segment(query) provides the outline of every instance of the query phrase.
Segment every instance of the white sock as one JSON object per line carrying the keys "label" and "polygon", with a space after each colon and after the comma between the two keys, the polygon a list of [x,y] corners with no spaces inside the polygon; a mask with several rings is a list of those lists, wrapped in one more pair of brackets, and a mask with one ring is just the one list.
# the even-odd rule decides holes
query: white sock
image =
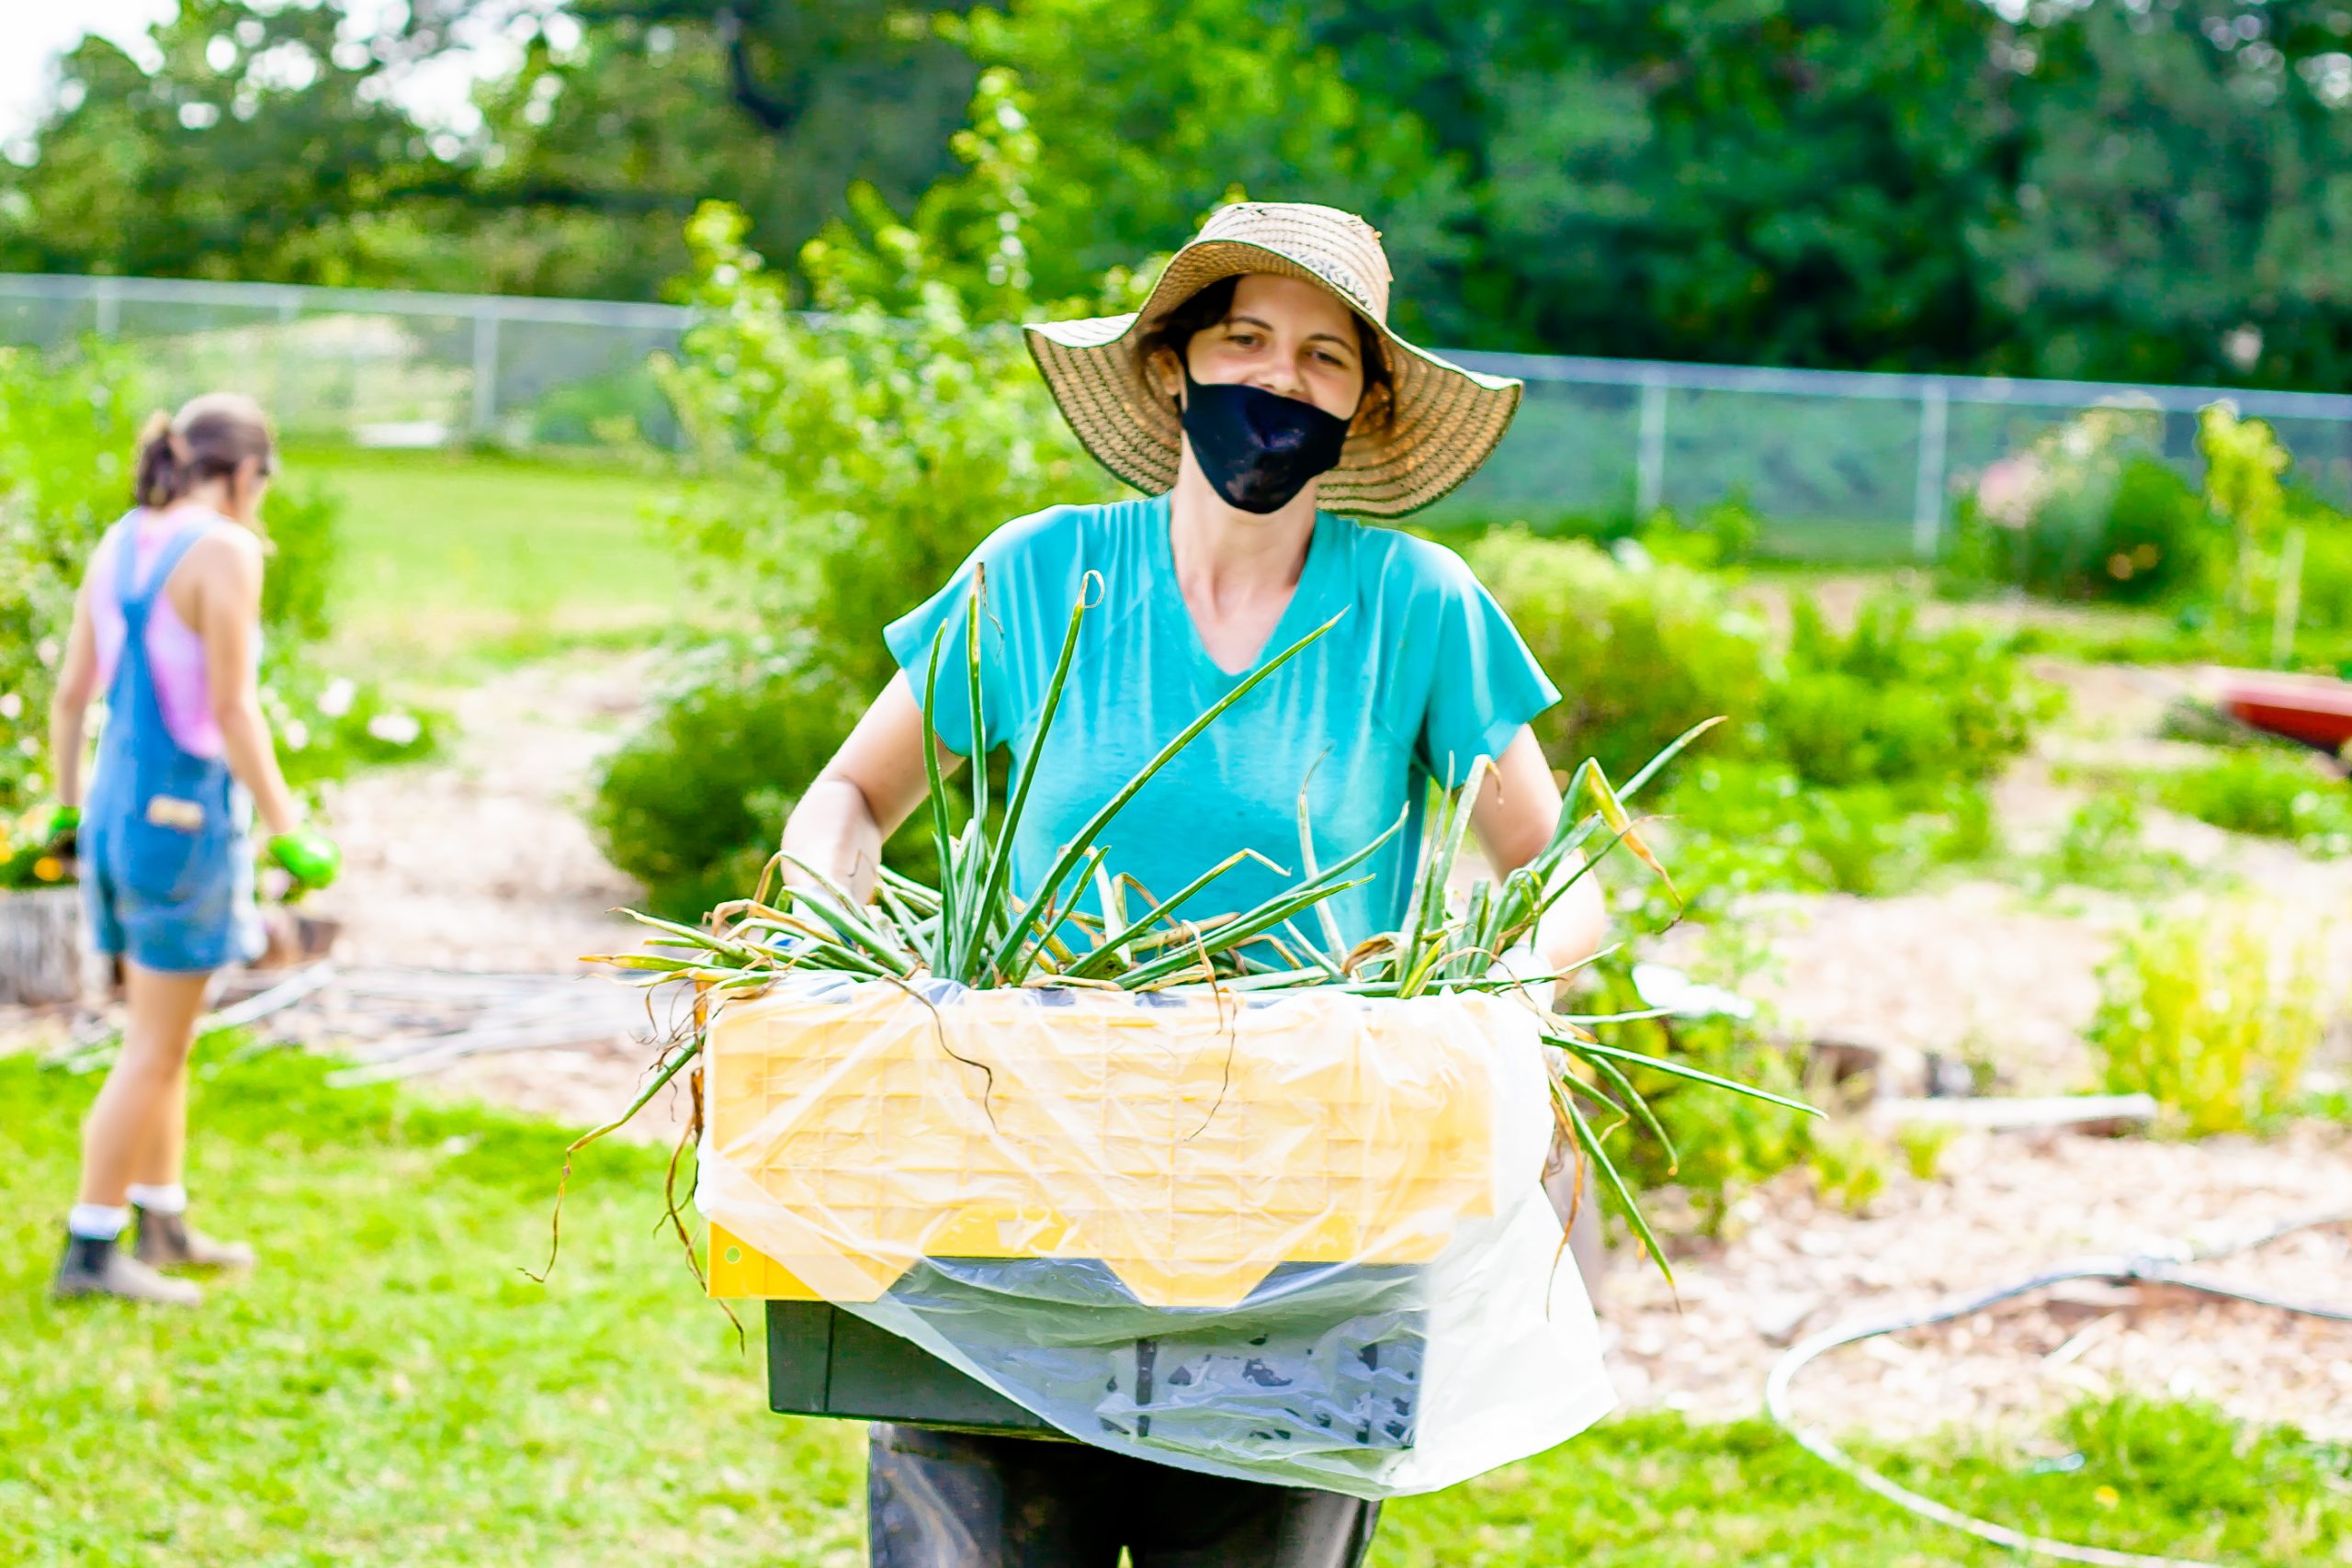
{"label": "white sock", "polygon": [[118,1238],[127,1224],[129,1214],[128,1207],[77,1203],[69,1211],[68,1233],[76,1238],[93,1240],[113,1240]]}
{"label": "white sock", "polygon": [[187,1196],[184,1183],[155,1186],[132,1183],[128,1189],[128,1197],[130,1203],[146,1212],[163,1215],[177,1215],[185,1213],[187,1206]]}

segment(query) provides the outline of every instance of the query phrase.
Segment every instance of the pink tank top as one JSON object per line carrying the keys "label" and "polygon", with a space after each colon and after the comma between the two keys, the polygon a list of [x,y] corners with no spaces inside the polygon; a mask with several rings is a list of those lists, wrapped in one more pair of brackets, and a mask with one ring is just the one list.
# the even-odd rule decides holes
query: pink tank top
{"label": "pink tank top", "polygon": [[[200,635],[182,619],[166,593],[158,593],[149,618],[146,645],[158,701],[167,731],[181,750],[198,757],[219,758],[223,754],[223,740],[212,715],[204,647]],[[87,577],[97,650],[100,690],[110,689],[124,641],[125,625],[118,594],[117,554],[128,538],[135,549],[135,581],[142,584],[165,545],[185,526],[235,527],[235,523],[204,509],[181,507],[163,513],[136,508],[107,533],[92,556]]]}

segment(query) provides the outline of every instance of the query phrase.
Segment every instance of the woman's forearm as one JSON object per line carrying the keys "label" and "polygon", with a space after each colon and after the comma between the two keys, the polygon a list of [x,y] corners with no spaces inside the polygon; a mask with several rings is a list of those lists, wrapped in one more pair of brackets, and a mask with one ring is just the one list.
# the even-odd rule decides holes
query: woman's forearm
{"label": "woman's forearm", "polygon": [[[869,897],[879,870],[883,832],[863,791],[851,780],[833,774],[822,774],[804,792],[786,822],[782,846],[787,854],[847,888],[861,903]],[[808,872],[787,862],[783,872],[787,886],[808,886],[813,880]]]}
{"label": "woman's forearm", "polygon": [[300,826],[301,813],[286,782],[275,753],[273,740],[256,698],[249,696],[216,714],[216,722],[222,737],[225,758],[232,774],[250,793],[266,830],[273,836],[288,832]]}
{"label": "woman's forearm", "polygon": [[1609,914],[1596,868],[1588,870],[1543,914],[1534,937],[1535,950],[1550,973],[1561,973],[1585,962],[1601,948],[1606,935]]}
{"label": "woman's forearm", "polygon": [[78,807],[81,803],[81,776],[85,735],[86,705],[66,701],[62,695],[51,704],[49,730],[54,798],[61,807]]}

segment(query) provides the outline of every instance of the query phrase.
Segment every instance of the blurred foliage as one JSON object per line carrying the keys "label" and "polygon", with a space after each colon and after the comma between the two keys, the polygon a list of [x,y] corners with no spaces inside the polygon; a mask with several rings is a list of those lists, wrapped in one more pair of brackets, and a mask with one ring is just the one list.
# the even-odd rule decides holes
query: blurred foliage
{"label": "blurred foliage", "polygon": [[1520,530],[1499,530],[1470,543],[1464,555],[1481,581],[1489,585],[1564,699],[1533,721],[1546,754],[1564,766],[1591,756],[1614,778],[1624,778],[1690,725],[1717,713],[1730,717],[1736,734],[1708,742],[1706,754],[1752,748],[1758,741],[1746,732],[1760,716],[1766,698],[1770,654],[1768,631],[1759,617],[1736,604],[1724,582],[1672,562],[1631,568],[1585,540],[1544,540]]}
{"label": "blurred foliage", "polygon": [[2026,675],[2011,637],[1975,626],[1921,627],[1915,604],[1891,596],[1865,601],[1841,632],[1802,593],[1792,600],[1788,632],[1778,637],[1725,579],[1619,545],[1613,554],[1581,539],[1547,540],[1508,529],[1472,542],[1465,553],[1565,695],[1533,725],[1555,761],[1594,756],[1619,779],[1690,725],[1717,714],[1729,719],[1670,773],[1659,809],[1672,863],[1709,908],[1754,889],[1790,887],[1882,894],[1910,885],[1938,865],[1977,860],[1996,848],[1997,832],[1984,784],[2026,748],[2033,726],[2052,715],[2058,696]]}
{"label": "blurred foliage", "polygon": [[2142,603],[2181,598],[2208,591],[2223,555],[2221,527],[2186,479],[2164,458],[2164,417],[2154,410],[2100,406],[2041,434],[2027,446],[1990,465],[1961,503],[1959,526],[1945,564],[1946,575],[1962,584],[2008,584],[2048,597]]}
{"label": "blurred foliage", "polygon": [[2248,908],[2225,904],[2158,917],[2127,937],[2102,973],[2103,998],[2087,1035],[2109,1092],[2149,1092],[2176,1129],[2192,1136],[2246,1130],[2281,1117],[2299,1102],[2303,1068],[2321,1041],[2327,1023],[2321,934],[2309,929],[2278,934]]}
{"label": "blurred foliage", "polygon": [[1769,739],[1809,783],[1834,786],[1868,781],[1892,784],[1990,777],[2026,749],[2032,725],[2054,712],[2058,695],[2028,677],[2005,637],[1984,627],[1962,625],[1929,630],[1918,626],[1917,605],[1896,598],[1875,598],[1860,605],[1848,632],[1833,630],[1812,600],[1799,597],[1792,604],[1792,626],[1784,673],[1761,712]]}
{"label": "blurred foliage", "polygon": [[2147,777],[2164,805],[2227,830],[2290,840],[2306,853],[2328,856],[2352,855],[2352,784],[2322,770],[2308,752],[2267,746],[2233,750],[2206,762],[2179,771],[2152,772]]}
{"label": "blurred foliage", "polygon": [[815,676],[799,651],[764,641],[710,644],[682,655],[671,671],[667,688],[654,694],[651,717],[605,763],[588,818],[593,829],[620,869],[648,885],[664,909],[695,919],[718,902],[748,894],[779,838],[795,793],[826,762],[852,719],[839,687]]}
{"label": "blurred foliage", "polygon": [[[695,550],[712,594],[746,608],[770,641],[713,651],[687,663],[678,690],[605,773],[594,816],[608,853],[666,899],[686,904],[711,877],[736,877],[771,853],[791,804],[896,671],[881,629],[944,581],[991,528],[1044,505],[1103,499],[1110,481],[1085,457],[1039,382],[1012,323],[1034,311],[1029,185],[1041,152],[1014,79],[990,71],[975,92],[971,130],[956,140],[966,176],[940,186],[903,220],[872,190],[854,194],[855,220],[829,226],[800,255],[820,319],[789,310],[785,279],[747,245],[745,216],[720,205],[704,209],[688,231],[696,261],[689,291],[703,318],[660,376],[685,429],[695,478],[673,521]],[[977,264],[946,241],[976,225],[992,238]]]}
{"label": "blurred foliage", "polygon": [[[1644,1191],[1669,1183],[1680,1188],[1693,1205],[1699,1232],[1711,1235],[1722,1227],[1737,1195],[1779,1171],[1806,1161],[1822,1124],[1812,1117],[1745,1096],[1710,1095],[1702,1087],[1666,1074],[1629,1067],[1629,1076],[1673,1142],[1675,1157],[1656,1138],[1636,1138],[1620,1156],[1629,1179]],[[1645,1055],[1662,1057],[1790,1097],[1804,1097],[1803,1049],[1779,1042],[1762,1022],[1718,1014],[1707,1017],[1647,1019],[1613,1026],[1612,1041]],[[1613,953],[1594,964],[1578,1004],[1598,1012],[1643,1010],[1647,1005],[1632,983],[1630,957]],[[1742,948],[1739,931],[1721,928],[1702,966],[1709,972],[1737,976],[1760,960],[1760,953]]]}
{"label": "blurred foliage", "polygon": [[26,350],[0,347],[0,815],[25,811],[47,793],[45,757],[49,704],[84,563],[101,534],[128,505],[130,457],[146,409],[126,397],[127,371],[120,358],[104,352],[53,364]]}
{"label": "blurred foliage", "polygon": [[2231,880],[2221,871],[2201,871],[2177,852],[2149,847],[2139,800],[2134,795],[2104,784],[2072,811],[2057,839],[2043,854],[2020,868],[2023,886],[2030,894],[2047,894],[2062,887],[2094,889],[2142,897],[2159,897],[2198,882],[2209,891]]}
{"label": "blurred foliage", "polygon": [[2226,399],[2200,410],[2194,435],[2203,490],[2194,490],[2165,449],[2165,419],[2153,409],[2102,405],[2052,428],[1984,468],[1961,503],[1959,526],[1940,568],[1940,588],[1960,598],[2010,587],[2049,598],[2106,601],[2165,611],[2172,623],[2040,625],[2021,634],[2035,649],[2098,660],[2271,665],[2352,676],[2352,519],[2321,494],[2266,421],[2240,418]]}
{"label": "blurred foliage", "polygon": [[[1008,65],[1031,82],[1048,141],[1032,193],[1039,297],[1084,295],[1105,270],[1175,244],[1231,187],[1361,208],[1390,235],[1402,326],[1442,343],[1735,362],[2336,387],[2352,363],[2352,313],[2343,271],[2352,179],[2346,11],[2333,0],[2233,0],[2007,8],[1953,0],[1892,7],[1839,0],[1562,6],[1521,0],[1019,0],[957,12],[868,0],[579,0],[556,11],[504,0],[422,0],[381,10],[376,34],[329,7],[183,0],[141,62],[99,40],[72,53],[53,108],[0,172],[0,266],[648,297],[685,265],[681,223],[707,197],[744,210],[752,245],[785,257],[848,210],[842,192],[865,183],[899,211],[957,169],[949,143],[978,75]],[[520,63],[476,90],[479,128],[419,128],[398,108],[397,85],[460,49]],[[977,263],[994,236],[969,230],[952,241]]]}

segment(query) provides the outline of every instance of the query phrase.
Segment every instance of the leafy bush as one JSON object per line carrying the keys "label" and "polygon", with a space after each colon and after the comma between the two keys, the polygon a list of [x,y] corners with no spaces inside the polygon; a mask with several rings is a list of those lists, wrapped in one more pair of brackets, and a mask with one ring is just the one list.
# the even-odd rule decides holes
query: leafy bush
{"label": "leafy bush", "polygon": [[[1670,1182],[1682,1188],[1695,1207],[1702,1232],[1716,1232],[1739,1191],[1809,1157],[1819,1124],[1817,1120],[1762,1100],[1709,1093],[1703,1087],[1652,1070],[1632,1068],[1628,1074],[1675,1145],[1679,1159],[1669,1162],[1663,1145],[1652,1138],[1637,1139],[1623,1155],[1628,1177],[1644,1189]],[[1701,1019],[1659,1018],[1616,1025],[1611,1043],[1793,1098],[1804,1096],[1802,1051],[1776,1042],[1757,1021],[1716,1016]],[[1616,953],[1592,965],[1592,1011],[1635,1011],[1646,1005],[1631,982],[1631,959]],[[1736,970],[1745,966],[1741,955],[1727,953],[1714,967]]]}
{"label": "leafy bush", "polygon": [[1798,599],[1786,650],[1776,649],[1763,621],[1738,607],[1722,580],[1671,563],[1629,564],[1583,540],[1542,540],[1511,529],[1472,543],[1466,552],[1565,694],[1561,704],[1534,721],[1538,737],[1555,761],[1595,756],[1618,778],[1694,722],[1718,713],[1731,719],[1668,779],[1664,809],[1676,863],[1705,901],[1771,886],[1887,892],[1943,863],[1977,858],[1991,849],[1995,825],[1981,784],[2020,752],[2054,698],[2023,673],[2012,641],[1973,627],[1924,631],[1911,604],[1895,599],[1866,603],[1848,633],[1835,632],[1808,600]]}
{"label": "leafy bush", "polygon": [[2197,874],[2196,868],[2177,853],[2152,850],[2144,842],[2140,803],[2131,793],[2103,787],[2076,807],[2048,852],[2027,869],[2028,885],[2040,892],[2062,885],[2148,897],[2183,886]]}
{"label": "leafy bush", "polygon": [[2309,853],[2333,856],[2352,853],[2352,785],[2322,773],[2308,755],[2266,747],[2236,750],[2188,770],[2151,775],[2159,797],[2168,807],[2227,830],[2290,840]]}
{"label": "leafy bush", "polygon": [[2313,936],[2277,944],[2251,911],[2239,906],[2158,919],[2130,936],[2102,972],[2103,1000],[2088,1034],[2110,1092],[2147,1092],[2157,1100],[2177,1129],[2193,1136],[2245,1129],[2288,1112],[2299,1096],[2301,1074],[2326,1025],[2321,994],[2322,955]]}
{"label": "leafy bush", "polygon": [[1862,605],[1849,632],[1841,636],[1829,627],[1811,601],[1800,599],[1792,606],[1793,626],[1784,675],[1772,688],[1760,714],[1771,743],[1810,783],[1839,786],[1867,781],[1895,784],[1942,778],[1979,779],[1990,776],[2026,749],[2033,723],[2048,716],[2055,697],[2028,679],[2004,638],[1977,627],[1956,626],[1930,633],[1917,627],[1916,607],[1901,600],[1876,599]]}
{"label": "leafy bush", "polygon": [[[1534,722],[1546,754],[1564,763],[1595,756],[1612,777],[1622,778],[1696,721],[1721,713],[1743,726],[1760,713],[1768,686],[1766,630],[1758,619],[1736,606],[1722,583],[1700,572],[1672,564],[1632,570],[1588,541],[1544,541],[1516,528],[1493,534],[1470,545],[1465,555],[1480,580],[1490,587],[1563,694],[1563,701]],[[1748,744],[1735,735],[1731,749]]]}
{"label": "leafy bush", "polygon": [[332,630],[332,595],[340,556],[338,523],[342,510],[341,500],[329,491],[308,482],[298,473],[274,484],[265,502],[264,521],[271,550],[265,572],[262,614],[266,637],[277,642],[311,643],[323,640]]}
{"label": "leafy bush", "polygon": [[2266,421],[2241,419],[2231,402],[2222,400],[2199,411],[2198,447],[2206,463],[2205,495],[2212,513],[2231,526],[2234,543],[2230,576],[2229,607],[2249,618],[2257,608],[2258,583],[2287,524],[2288,500],[2284,479],[2292,458]]}
{"label": "leafy bush", "polygon": [[754,642],[712,645],[684,656],[671,689],[660,695],[650,722],[608,759],[591,813],[590,823],[620,868],[698,917],[713,901],[703,897],[714,876],[727,883],[722,897],[746,893],[780,835],[795,790],[823,765],[852,720],[841,686],[817,672],[801,649]]}
{"label": "leafy bush", "polygon": [[34,805],[50,788],[42,765],[50,696],[84,562],[104,530],[124,510],[130,485],[129,462],[144,409],[128,395],[129,380],[122,360],[104,351],[51,361],[24,349],[0,347],[0,813],[17,813]]}
{"label": "leafy bush", "polygon": [[2221,533],[2197,492],[2162,456],[2162,416],[2152,410],[2108,407],[2090,410],[1988,468],[1961,509],[1961,524],[1946,570],[1960,580],[2007,583],[2049,597],[2148,602],[2209,588],[2216,569]]}
{"label": "leafy bush", "polygon": [[2328,640],[2335,655],[2324,662],[2333,665],[2352,661],[2352,517],[2314,502],[2306,505],[2299,517],[2306,537],[2300,590],[2300,625]]}
{"label": "leafy bush", "polygon": [[1874,896],[1901,891],[1939,866],[1979,860],[1993,849],[1989,802],[1981,785],[1954,782],[1901,788],[1870,782],[1843,787],[1810,784],[1782,763],[1711,760],[1693,766],[1667,796],[1657,834],[1666,858],[1690,898],[1692,914],[1703,916],[1747,893],[1770,890],[1829,891]]}
{"label": "leafy bush", "polygon": [[291,788],[309,794],[316,784],[343,778],[358,767],[412,761],[430,756],[438,746],[445,718],[431,709],[395,701],[378,685],[328,673],[312,657],[300,653],[268,660],[259,687],[263,710],[271,726],[281,766]]}
{"label": "leafy bush", "polygon": [[[614,760],[601,782],[594,821],[615,863],[649,880],[658,901],[687,899],[686,888],[765,857],[791,805],[866,704],[896,673],[881,628],[940,585],[994,526],[1048,504],[1102,500],[1113,488],[1061,421],[1009,321],[1029,312],[1021,221],[1035,147],[1010,77],[988,73],[974,103],[975,130],[957,139],[971,171],[967,185],[937,186],[910,224],[866,191],[852,197],[863,230],[838,223],[801,253],[820,319],[790,311],[783,279],[745,246],[746,219],[730,207],[706,205],[688,226],[695,267],[688,291],[700,314],[677,359],[657,372],[682,422],[696,481],[675,518],[717,591],[743,603],[777,640],[766,651],[717,651],[682,681],[677,695]],[[975,270],[965,231],[984,209],[989,264]]]}

